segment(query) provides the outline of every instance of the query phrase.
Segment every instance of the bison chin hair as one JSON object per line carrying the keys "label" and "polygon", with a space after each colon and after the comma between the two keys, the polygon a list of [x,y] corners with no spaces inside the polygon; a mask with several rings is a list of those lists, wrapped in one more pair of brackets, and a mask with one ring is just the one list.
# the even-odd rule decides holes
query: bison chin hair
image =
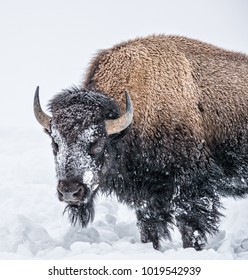
{"label": "bison chin hair", "polygon": [[78,222],[83,226],[81,227],[87,227],[88,224],[94,220],[95,215],[94,204],[93,200],[91,200],[86,203],[83,203],[79,205],[67,205],[63,213],[64,215],[67,211],[71,223],[74,227]]}

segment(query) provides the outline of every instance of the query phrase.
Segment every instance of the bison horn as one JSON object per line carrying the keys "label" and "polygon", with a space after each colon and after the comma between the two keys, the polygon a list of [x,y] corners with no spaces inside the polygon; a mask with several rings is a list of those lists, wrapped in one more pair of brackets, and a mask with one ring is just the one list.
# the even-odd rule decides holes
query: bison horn
{"label": "bison horn", "polygon": [[39,94],[39,86],[37,86],[35,93],[34,100],[34,104],[33,106],[34,110],[34,114],[37,120],[46,130],[50,131],[50,125],[51,117],[49,116],[44,112],[43,111],[40,105]]}
{"label": "bison horn", "polygon": [[126,112],[121,116],[118,119],[108,120],[105,121],[105,125],[107,134],[110,135],[118,133],[122,131],[128,127],[132,122],[133,118],[133,110],[132,101],[127,91],[125,91],[126,103]]}

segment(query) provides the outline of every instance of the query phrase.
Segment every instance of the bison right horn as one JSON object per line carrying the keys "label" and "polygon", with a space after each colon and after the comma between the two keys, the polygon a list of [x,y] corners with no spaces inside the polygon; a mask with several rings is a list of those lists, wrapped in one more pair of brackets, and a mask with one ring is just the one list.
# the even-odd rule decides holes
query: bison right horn
{"label": "bison right horn", "polygon": [[33,108],[34,108],[34,114],[38,122],[48,131],[50,131],[50,127],[51,117],[46,114],[42,109],[40,105],[39,94],[39,87],[38,85],[35,92]]}
{"label": "bison right horn", "polygon": [[131,97],[129,95],[127,91],[125,91],[126,103],[126,112],[121,116],[118,119],[108,120],[105,121],[105,125],[107,134],[110,135],[114,134],[119,133],[125,129],[132,123],[133,117],[133,109]]}

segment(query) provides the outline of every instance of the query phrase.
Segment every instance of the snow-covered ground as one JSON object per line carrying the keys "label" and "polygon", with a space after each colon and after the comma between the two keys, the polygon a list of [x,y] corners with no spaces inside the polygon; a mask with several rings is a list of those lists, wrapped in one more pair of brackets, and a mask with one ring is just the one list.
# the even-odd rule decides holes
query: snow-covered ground
{"label": "snow-covered ground", "polygon": [[222,212],[226,215],[222,220],[219,233],[213,237],[209,237],[208,247],[200,252],[196,252],[193,248],[183,249],[179,233],[176,228],[172,234],[172,241],[163,242],[163,248],[161,252],[153,249],[151,244],[141,244],[134,213],[125,206],[118,204],[114,197],[99,197],[96,207],[96,216],[94,222],[85,229],[71,226],[66,215],[62,215],[65,205],[57,200],[56,193],[56,184],[52,153],[48,137],[38,127],[33,129],[15,128],[8,128],[0,127],[0,153],[1,157],[0,166],[0,259],[248,259],[248,198],[243,200],[225,199],[223,203],[226,209]]}

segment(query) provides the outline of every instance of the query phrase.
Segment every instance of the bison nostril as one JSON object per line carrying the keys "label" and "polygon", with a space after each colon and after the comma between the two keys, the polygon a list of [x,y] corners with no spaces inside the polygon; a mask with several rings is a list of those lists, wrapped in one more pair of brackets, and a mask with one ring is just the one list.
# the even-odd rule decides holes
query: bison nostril
{"label": "bison nostril", "polygon": [[83,189],[82,188],[78,188],[80,189],[74,193],[73,192],[73,197],[76,198],[80,198],[81,197],[83,193]]}

